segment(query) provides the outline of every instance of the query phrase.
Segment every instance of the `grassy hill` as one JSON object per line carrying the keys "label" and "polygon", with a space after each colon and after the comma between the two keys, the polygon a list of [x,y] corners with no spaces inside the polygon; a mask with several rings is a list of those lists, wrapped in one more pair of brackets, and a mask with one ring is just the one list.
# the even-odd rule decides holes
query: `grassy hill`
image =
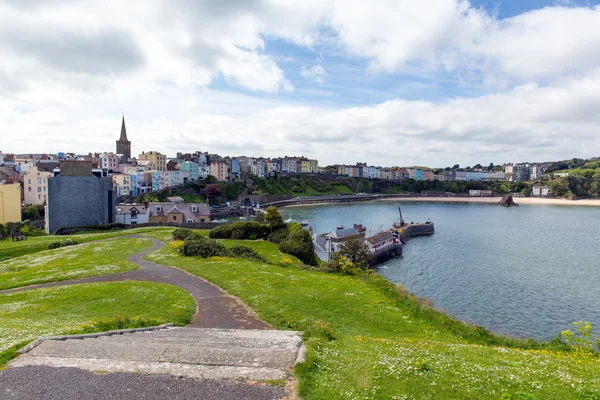
{"label": "grassy hill", "polygon": [[[293,257],[280,253],[276,245],[268,242],[224,240],[226,246],[241,244],[250,246],[265,258],[266,262],[224,258],[205,259],[183,256],[177,251],[183,242],[170,241],[172,228],[149,229],[143,234],[165,241],[168,245],[145,257],[153,261],[178,267],[215,283],[253,308],[262,319],[279,329],[302,330],[308,351],[306,362],[296,367],[300,394],[305,399],[600,399],[600,357],[592,352],[574,351],[556,341],[544,343],[495,335],[480,327],[471,326],[430,308],[427,302],[415,298],[405,290],[372,273],[353,276],[329,273],[302,265]],[[195,308],[191,297],[179,289],[166,285],[137,282],[123,282],[72,286],[68,288],[39,289],[20,293],[0,294],[0,364],[13,355],[16,347],[42,334],[100,330],[113,326],[121,327],[166,322],[186,323]],[[80,252],[84,260],[94,244],[74,246],[63,262],[57,262],[52,269],[86,269],[83,261],[73,255]],[[109,245],[115,258],[126,258],[130,251],[113,240],[98,241]],[[58,249],[35,254],[50,263],[52,256],[65,257]],[[32,255],[11,258],[11,265],[25,265]],[[48,238],[30,238],[31,242]]]}
{"label": "grassy hill", "polygon": [[[241,299],[258,312],[259,316],[277,328],[303,330],[308,351],[307,362],[296,368],[302,397],[306,399],[484,399],[600,399],[600,358],[595,354],[569,351],[558,343],[538,343],[494,335],[482,328],[468,325],[432,309],[406,292],[375,274],[352,276],[332,274],[310,269],[290,267],[278,260],[285,258],[273,244],[261,242],[261,247],[254,248],[267,258],[268,263],[220,258],[208,260],[181,256],[176,249],[183,243],[173,242],[147,257],[153,261],[175,266],[213,282]],[[165,231],[160,237],[163,241],[169,239]]]}

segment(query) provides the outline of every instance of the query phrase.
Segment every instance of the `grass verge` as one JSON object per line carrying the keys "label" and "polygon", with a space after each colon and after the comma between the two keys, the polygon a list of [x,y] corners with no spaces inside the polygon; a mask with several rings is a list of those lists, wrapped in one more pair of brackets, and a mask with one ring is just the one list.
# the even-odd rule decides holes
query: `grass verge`
{"label": "grass verge", "polygon": [[10,238],[0,239],[0,261],[7,260],[12,258],[47,250],[49,244],[58,241],[62,242],[67,239],[73,239],[82,243],[134,234],[149,232],[160,232],[163,228],[150,227],[146,228],[140,228],[124,230],[112,231],[87,232],[83,234],[66,235],[62,236],[52,235],[30,237],[25,240],[13,242]]}
{"label": "grass verge", "polygon": [[183,326],[190,322],[196,308],[195,300],[184,290],[170,285],[144,282],[117,282],[76,285],[67,287],[48,288],[0,295],[0,367],[14,357],[18,348],[43,335],[51,335],[95,332],[116,329],[158,325],[171,322],[179,326]]}
{"label": "grass verge", "polygon": [[[496,336],[481,328],[470,326],[429,308],[377,275],[346,276],[252,261],[226,259],[201,259],[181,256],[174,246],[166,246],[146,258],[165,264],[176,266],[209,280],[241,299],[258,312],[261,318],[280,329],[303,330],[308,351],[306,362],[297,367],[301,395],[306,399],[537,399],[600,399],[600,361],[598,357],[574,352],[560,351],[550,345]],[[257,249],[267,260],[269,249]],[[255,243],[231,240],[231,244]]]}
{"label": "grass verge", "polygon": [[118,238],[71,246],[25,255],[0,262],[0,290],[43,283],[118,273],[139,268],[135,264],[128,262],[127,257],[148,249],[152,246],[151,241],[145,239],[127,238]]}

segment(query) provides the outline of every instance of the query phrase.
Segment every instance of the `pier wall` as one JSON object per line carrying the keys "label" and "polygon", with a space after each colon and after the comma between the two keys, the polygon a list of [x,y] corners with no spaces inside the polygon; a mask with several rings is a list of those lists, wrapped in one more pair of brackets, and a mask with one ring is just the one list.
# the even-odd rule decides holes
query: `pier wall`
{"label": "pier wall", "polygon": [[383,263],[393,258],[398,256],[402,256],[403,247],[401,243],[398,243],[383,249],[372,254],[369,260],[369,265],[372,266]]}
{"label": "pier wall", "polygon": [[410,238],[415,236],[430,235],[434,233],[434,224],[431,222],[421,224],[412,224],[405,227],[403,231],[399,236],[399,238],[402,243],[406,243]]}

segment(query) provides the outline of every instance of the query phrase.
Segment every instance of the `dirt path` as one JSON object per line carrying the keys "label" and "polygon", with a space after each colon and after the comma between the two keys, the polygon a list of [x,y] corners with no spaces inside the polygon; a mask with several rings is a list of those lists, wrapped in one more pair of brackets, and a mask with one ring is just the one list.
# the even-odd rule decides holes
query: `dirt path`
{"label": "dirt path", "polygon": [[66,286],[85,283],[132,281],[147,281],[170,284],[184,289],[194,297],[197,306],[192,322],[187,326],[201,328],[246,329],[270,329],[269,325],[259,319],[252,310],[238,299],[228,294],[218,287],[207,281],[177,268],[154,263],[142,257],[163,247],[164,243],[159,240],[139,235],[126,236],[140,238],[154,242],[152,248],[129,257],[128,261],[140,266],[139,270],[110,275],[85,278],[34,285],[0,291],[0,295],[3,294],[51,287]]}

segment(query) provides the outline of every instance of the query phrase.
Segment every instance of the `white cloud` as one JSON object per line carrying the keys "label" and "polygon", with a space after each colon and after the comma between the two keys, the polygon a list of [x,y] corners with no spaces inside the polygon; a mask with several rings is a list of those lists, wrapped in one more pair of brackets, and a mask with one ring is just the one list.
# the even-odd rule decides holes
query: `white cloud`
{"label": "white cloud", "polygon": [[308,66],[303,66],[301,70],[301,74],[306,80],[311,81],[318,84],[323,84],[327,76],[327,72],[325,70],[320,64],[316,64],[309,68]]}
{"label": "white cloud", "polygon": [[[121,112],[125,112],[135,151],[157,149],[171,154],[179,150],[204,149],[217,152],[274,155],[300,153],[317,157],[324,163],[364,160],[377,164],[441,164],[589,156],[594,150],[600,104],[600,7],[549,7],[502,20],[464,0],[382,0],[371,2],[332,0],[246,1],[191,0],[132,2],[116,1],[0,1],[0,132],[2,151],[110,151],[118,134]],[[295,90],[281,66],[296,54],[271,54],[268,40],[277,39],[325,53],[333,48],[338,58],[350,55],[367,59],[372,74],[419,71],[434,78],[440,70],[451,71],[456,78],[478,87],[483,79],[491,93],[477,98],[458,97],[444,102],[391,100],[373,106],[326,108],[277,100],[276,93]],[[301,77],[322,84],[328,76],[319,59],[315,65],[303,67]],[[206,89],[218,78],[247,93],[268,92],[268,98]],[[332,79],[335,65],[328,67]]]}
{"label": "white cloud", "polygon": [[[503,92],[475,98],[458,98],[440,103],[396,99],[372,106],[344,108],[323,108],[290,104],[279,105],[271,100],[257,100],[245,96],[207,91],[192,95],[176,88],[152,94],[153,102],[145,103],[131,102],[125,105],[129,137],[136,153],[144,150],[161,150],[172,156],[176,151],[205,150],[229,155],[274,156],[301,154],[318,158],[322,164],[363,160],[378,165],[401,165],[420,164],[444,166],[458,162],[464,164],[532,160],[542,161],[575,156],[596,156],[597,128],[600,124],[600,69],[582,78],[565,80],[554,86],[525,85]],[[82,153],[111,150],[119,133],[120,122],[117,109],[108,109],[103,117],[89,117],[78,110],[94,108],[99,104],[90,99],[87,104],[36,112],[17,111],[0,101],[0,123],[0,134],[4,139],[11,132],[23,132],[11,142],[14,147],[24,146],[31,151],[74,151]],[[195,99],[185,110],[178,106],[191,97]]]}

